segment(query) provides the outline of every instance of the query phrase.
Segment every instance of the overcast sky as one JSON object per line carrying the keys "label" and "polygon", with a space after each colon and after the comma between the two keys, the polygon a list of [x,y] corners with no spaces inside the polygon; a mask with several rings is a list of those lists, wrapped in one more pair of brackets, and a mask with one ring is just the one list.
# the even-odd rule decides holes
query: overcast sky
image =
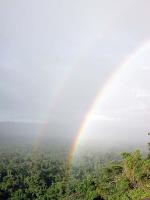
{"label": "overcast sky", "polygon": [[72,123],[76,122],[81,123],[96,95],[103,87],[109,78],[123,61],[131,54],[137,50],[143,43],[147,45],[144,50],[140,51],[134,61],[130,61],[127,65],[126,69],[122,70],[111,84],[112,88],[107,90],[103,103],[99,102],[91,121],[96,121],[96,123],[103,123],[102,130],[106,130],[106,127],[115,127],[119,120],[120,127],[128,127],[129,131],[137,124],[145,131],[148,129],[150,114],[150,86],[149,82],[150,68],[150,45],[148,41],[150,34],[150,27],[149,23],[150,15],[150,0],[102,0],[75,0],[77,1],[66,0],[0,0],[0,121],[44,121],[46,120],[67,123]]}

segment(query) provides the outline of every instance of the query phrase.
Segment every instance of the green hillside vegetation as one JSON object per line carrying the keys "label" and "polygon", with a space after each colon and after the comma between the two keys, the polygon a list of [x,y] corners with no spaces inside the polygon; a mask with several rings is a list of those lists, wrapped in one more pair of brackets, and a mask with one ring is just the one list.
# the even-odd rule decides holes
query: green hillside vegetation
{"label": "green hillside vegetation", "polygon": [[3,200],[7,199],[14,200],[28,200],[32,199],[39,200],[102,200],[143,200],[150,197],[150,153],[147,155],[142,155],[140,151],[136,150],[130,153],[126,152],[121,155],[121,159],[114,160],[115,155],[111,154],[106,156],[84,156],[77,165],[73,165],[68,173],[67,169],[66,152],[58,149],[52,151],[38,151],[34,154],[30,149],[23,147],[18,148],[1,149],[0,158],[0,199]]}

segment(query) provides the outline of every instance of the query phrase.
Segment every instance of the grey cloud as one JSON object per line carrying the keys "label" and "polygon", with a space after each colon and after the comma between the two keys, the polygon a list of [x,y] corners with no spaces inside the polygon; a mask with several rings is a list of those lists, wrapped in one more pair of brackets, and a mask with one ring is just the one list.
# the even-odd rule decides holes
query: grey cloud
{"label": "grey cloud", "polygon": [[[148,0],[142,1],[129,0],[125,1],[120,0],[92,1],[73,1],[67,0],[61,1],[35,0],[31,1],[7,0],[0,1],[0,104],[0,120],[9,120],[42,121],[49,116],[49,120],[65,123],[76,123],[79,125],[93,102],[97,93],[101,90],[109,78],[123,61],[142,44],[148,41],[150,34],[149,20],[150,16],[149,9],[150,3]],[[106,120],[104,127],[100,129],[109,131],[113,126],[115,133],[117,130],[116,126],[119,118],[119,130],[123,127],[126,129],[133,129],[131,121],[134,123],[141,121],[141,127],[148,127],[149,115],[147,111],[150,107],[149,102],[149,68],[150,64],[149,59],[149,53],[144,52],[141,59],[137,59],[136,68],[131,73],[127,73],[119,84],[119,94],[114,92],[110,98],[97,113],[101,116],[109,117],[117,120]],[[134,87],[136,91],[130,91]],[[112,124],[109,128],[107,123]],[[127,119],[125,122],[121,120]],[[132,121],[134,117],[135,121]]]}

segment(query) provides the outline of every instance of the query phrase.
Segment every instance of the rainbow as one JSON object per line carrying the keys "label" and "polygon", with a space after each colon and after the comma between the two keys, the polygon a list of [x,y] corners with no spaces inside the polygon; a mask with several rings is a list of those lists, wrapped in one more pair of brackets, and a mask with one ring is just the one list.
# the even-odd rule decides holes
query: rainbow
{"label": "rainbow", "polygon": [[[100,90],[98,92],[85,115],[83,120],[78,130],[75,138],[71,146],[70,150],[68,154],[67,160],[67,164],[69,171],[70,171],[72,163],[76,155],[81,143],[84,142],[83,139],[90,125],[92,120],[91,119],[98,105],[105,101],[105,99],[110,90],[112,85],[116,79],[129,64],[130,63],[136,59],[149,45],[150,47],[150,41],[148,40],[146,40],[139,45],[138,48],[135,49],[117,66],[113,72],[104,83]],[[71,70],[65,78],[64,77],[63,83],[60,88],[57,92],[53,99],[53,103],[51,104],[50,111],[56,107],[53,105],[56,105],[63,90],[70,77],[70,76],[72,69]],[[34,145],[33,146],[33,155],[34,153],[39,145],[39,144],[47,127],[48,123],[48,117],[46,121],[44,124],[44,126],[42,126],[40,133]]]}
{"label": "rainbow", "polygon": [[[37,150],[40,143],[43,137],[43,133],[44,133],[48,126],[49,117],[50,113],[52,113],[57,105],[58,105],[61,98],[62,94],[74,71],[78,66],[80,62],[86,54],[88,50],[89,50],[93,43],[93,41],[94,40],[90,39],[87,41],[89,42],[85,41],[84,44],[80,50],[79,55],[79,57],[75,57],[74,60],[75,60],[71,65],[71,66],[68,71],[67,71],[65,75],[60,82],[59,86],[56,90],[56,92],[51,99],[51,102],[49,107],[47,116],[45,118],[43,125],[42,125],[37,137],[33,145],[32,152],[33,150],[33,155],[36,150]],[[100,35],[96,35],[94,36],[95,40],[100,38]]]}
{"label": "rainbow", "polygon": [[133,61],[149,46],[150,46],[150,42],[148,39],[148,41],[146,40],[128,56],[124,60],[119,66],[115,68],[114,72],[112,73],[104,84],[101,90],[99,91],[94,99],[93,103],[90,105],[89,109],[86,114],[77,132],[76,137],[73,143],[72,144],[68,157],[68,161],[70,166],[72,162],[73,161],[76,154],[78,148],[83,141],[83,137],[86,133],[86,131],[91,123],[91,118],[95,111],[97,106],[98,105],[103,101],[104,101],[106,94],[109,93],[112,83],[113,83],[122,71],[124,69],[125,69],[128,64]]}
{"label": "rainbow", "polygon": [[[44,122],[40,129],[40,130],[34,143],[32,149],[33,153],[36,151],[40,143],[42,138],[43,138],[43,134],[47,128],[48,124],[49,118],[50,113],[52,113],[54,109],[59,103],[60,98],[62,93],[63,92],[65,87],[69,81],[74,70],[75,69],[79,66],[78,65],[82,59],[87,55],[89,48],[90,50],[92,46],[97,43],[97,42],[100,38],[102,39],[104,35],[104,33],[106,37],[106,33],[110,33],[111,29],[113,25],[112,21],[118,17],[118,14],[116,14],[113,19],[113,16],[110,21],[106,24],[104,25],[103,30],[100,34],[99,31],[91,35],[91,31],[88,36],[85,40],[78,53],[79,56],[78,56],[73,59],[73,63],[70,65],[71,67],[62,79],[60,84],[58,88],[57,87],[56,92],[52,98],[50,104],[48,111],[44,120],[43,120]],[[73,146],[75,146],[74,144],[71,149],[73,149]],[[85,115],[87,116],[89,112]],[[77,139],[78,137],[79,133],[78,135],[77,133]],[[82,120],[85,121],[86,121],[86,119]],[[93,40],[94,37],[94,42]],[[93,101],[93,103],[92,106],[94,103]]]}

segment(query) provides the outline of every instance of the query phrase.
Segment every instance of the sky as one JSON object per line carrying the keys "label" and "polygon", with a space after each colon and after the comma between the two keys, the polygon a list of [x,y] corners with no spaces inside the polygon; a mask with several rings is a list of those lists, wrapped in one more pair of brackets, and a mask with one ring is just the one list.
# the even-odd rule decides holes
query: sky
{"label": "sky", "polygon": [[[150,64],[150,45],[149,41],[150,31],[149,21],[150,17],[150,0],[104,0],[78,0],[74,1],[66,0],[25,0],[0,0],[0,121],[44,122],[43,121],[71,124],[75,123],[79,125],[83,123],[83,119],[91,107],[98,93],[105,88],[106,84],[110,86],[105,92],[104,98],[98,100],[94,109],[94,113],[90,116],[89,131],[93,127],[97,135],[98,130],[115,133],[119,131],[138,132],[143,132],[149,130],[150,108],[150,86],[149,82]],[[127,60],[128,60],[122,71],[120,66]],[[137,54],[134,59],[129,60],[130,55]],[[110,83],[109,82],[110,76],[115,76]],[[116,72],[119,67],[119,72]]]}

